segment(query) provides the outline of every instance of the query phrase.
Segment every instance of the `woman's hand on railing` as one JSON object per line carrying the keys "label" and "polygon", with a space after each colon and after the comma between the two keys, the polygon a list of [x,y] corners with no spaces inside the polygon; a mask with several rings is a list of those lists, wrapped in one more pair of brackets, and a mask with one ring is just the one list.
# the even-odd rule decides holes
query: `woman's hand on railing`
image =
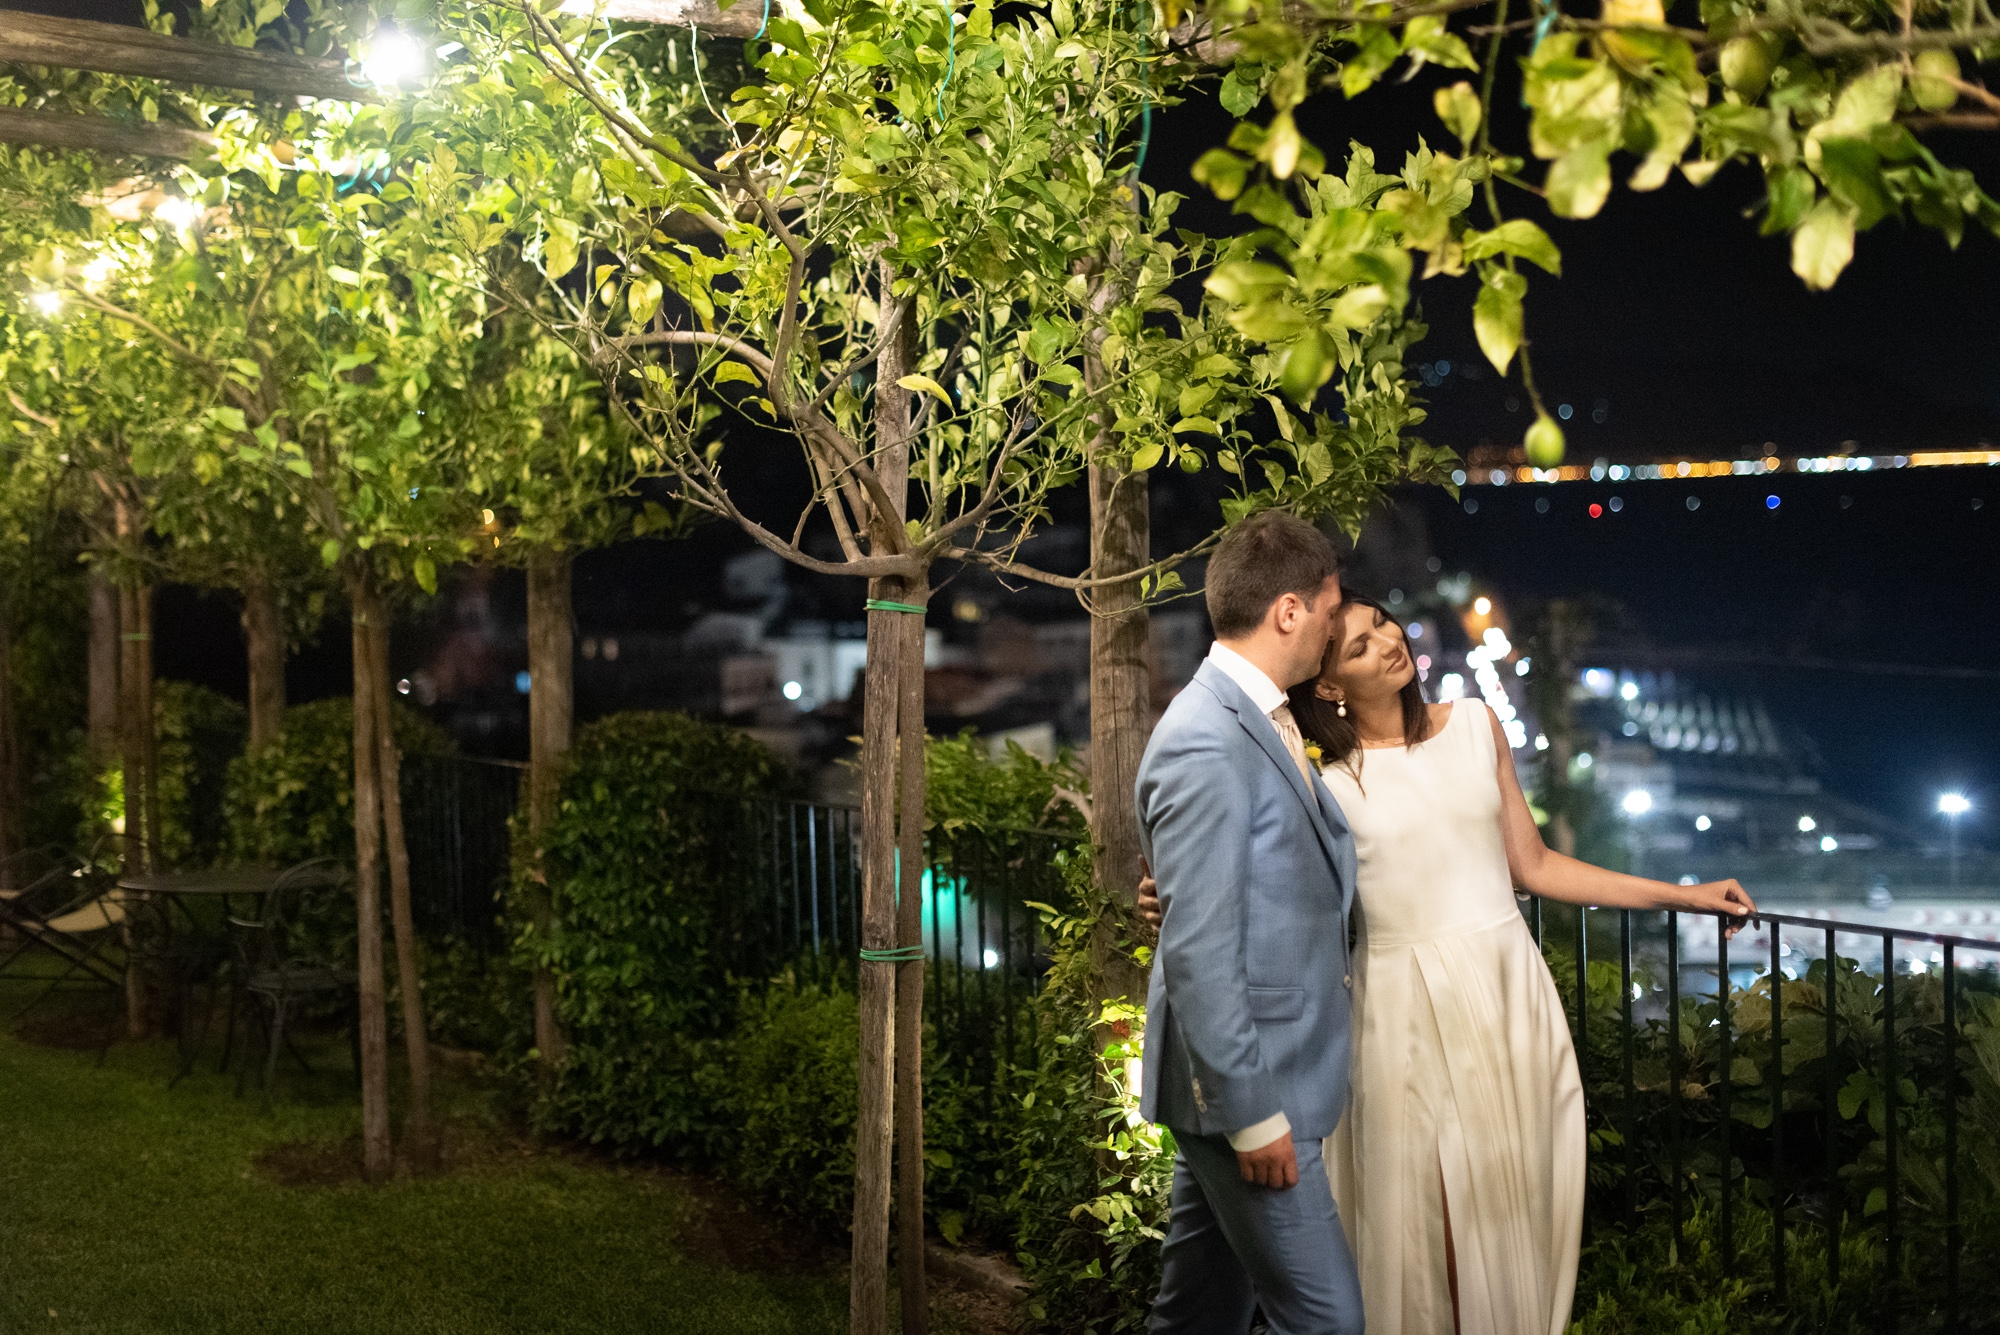
{"label": "woman's hand on railing", "polygon": [[1757,912],[1754,902],[1738,881],[1731,879],[1679,887],[1677,902],[1667,906],[1683,912],[1731,915],[1738,920],[1725,927],[1726,936],[1732,937],[1743,928]]}

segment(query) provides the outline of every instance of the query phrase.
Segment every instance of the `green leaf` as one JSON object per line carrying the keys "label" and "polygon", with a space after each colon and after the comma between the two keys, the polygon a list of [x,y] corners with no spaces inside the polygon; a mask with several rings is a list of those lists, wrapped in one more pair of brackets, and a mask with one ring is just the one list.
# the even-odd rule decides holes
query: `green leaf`
{"label": "green leaf", "polygon": [[1477,63],[1461,38],[1447,31],[1443,15],[1419,15],[1405,25],[1402,45],[1405,52],[1441,66],[1471,70],[1479,68]]}
{"label": "green leaf", "polygon": [[338,563],[341,553],[341,543],[331,538],[321,543],[320,554],[324,566],[331,569]]}
{"label": "green leaf", "polygon": [[954,407],[952,399],[942,386],[930,376],[919,374],[912,374],[901,377],[897,382],[898,386],[907,390],[929,394],[935,398],[948,410]]}
{"label": "green leaf", "polygon": [[1489,231],[1467,233],[1463,239],[1464,259],[1470,263],[1502,254],[1509,254],[1532,262],[1552,275],[1561,276],[1561,255],[1552,239],[1535,223],[1526,219],[1512,219]]}
{"label": "green leaf", "polygon": [[1280,378],[1280,388],[1287,397],[1302,406],[1308,406],[1334,370],[1334,361],[1322,335],[1315,331],[1309,331],[1292,345],[1286,355]]}
{"label": "green leaf", "polygon": [[212,424],[225,431],[232,433],[241,433],[247,430],[245,414],[239,408],[223,406],[209,408],[207,415]]}
{"label": "green leaf", "polygon": [[1475,335],[1483,353],[1499,373],[1506,374],[1512,357],[1520,345],[1523,329],[1522,302],[1528,287],[1527,278],[1493,265],[1475,301],[1474,314]]}
{"label": "green leaf", "polygon": [[1850,137],[1827,137],[1821,144],[1819,169],[1834,199],[1845,205],[1854,217],[1856,230],[1867,230],[1888,213],[1892,206],[1883,184],[1880,156],[1867,140]]}
{"label": "green leaf", "polygon": [[1842,206],[1826,198],[1810,209],[1793,234],[1792,267],[1810,289],[1823,290],[1830,288],[1852,260],[1855,237],[1855,220]]}
{"label": "green leaf", "polygon": [[416,558],[413,564],[413,575],[420,588],[427,594],[435,595],[437,588],[437,576],[434,562],[429,556],[425,555]]}
{"label": "green leaf", "polygon": [[1843,1120],[1853,1120],[1864,1104],[1872,1098],[1876,1091],[1876,1083],[1867,1071],[1853,1071],[1838,1093],[1838,1106]]}
{"label": "green leaf", "polygon": [[627,291],[628,312],[634,327],[643,327],[652,317],[659,308],[663,295],[663,285],[656,277],[643,277],[633,280]]}
{"label": "green leaf", "polygon": [[863,40],[852,43],[841,55],[848,63],[864,68],[872,68],[883,64],[886,58],[878,45],[872,41]]}
{"label": "green leaf", "polygon": [[1291,283],[1291,276],[1284,269],[1266,263],[1250,261],[1233,261],[1217,267],[1205,281],[1206,290],[1230,305],[1243,305],[1284,291]]}
{"label": "green leaf", "polygon": [[553,218],[548,221],[548,234],[544,242],[542,251],[545,275],[550,280],[559,279],[574,268],[579,259],[580,239],[578,225],[569,219]]}
{"label": "green leaf", "polygon": [[1817,194],[1817,185],[1811,173],[1801,166],[1794,165],[1772,172],[1767,181],[1768,201],[1766,214],[1760,226],[1760,234],[1768,236],[1792,232],[1812,206]]}
{"label": "green leaf", "polygon": [[1559,217],[1580,219],[1593,217],[1603,206],[1610,188],[1609,155],[1612,145],[1610,140],[1594,140],[1569,150],[1553,163],[1544,182],[1550,210]]}
{"label": "green leaf", "polygon": [[336,282],[351,286],[358,286],[360,282],[360,275],[354,270],[339,265],[330,265],[324,270],[328,277]]}
{"label": "green leaf", "polygon": [[1361,45],[1361,49],[1341,68],[1340,79],[1344,94],[1351,99],[1367,89],[1394,64],[1402,49],[1394,32],[1386,26],[1362,25],[1365,32],[1370,26],[1374,30]]}
{"label": "green leaf", "polygon": [[1459,140],[1462,146],[1469,151],[1478,131],[1482,118],[1482,109],[1478,95],[1469,82],[1462,81],[1447,88],[1440,88],[1434,93],[1433,104],[1438,116]]}
{"label": "green leaf", "polygon": [[1218,424],[1206,417],[1197,416],[1184,419],[1176,423],[1172,430],[1177,434],[1191,433],[1196,432],[1213,435],[1219,435],[1221,430]]}
{"label": "green leaf", "polygon": [[1254,109],[1262,97],[1261,77],[1255,66],[1232,68],[1224,78],[1218,90],[1218,100],[1230,115],[1240,119]]}
{"label": "green leaf", "polygon": [[1376,323],[1391,306],[1390,296],[1382,285],[1372,283],[1349,289],[1336,299],[1329,313],[1329,322],[1345,329],[1360,330]]}
{"label": "green leaf", "polygon": [[743,363],[732,360],[722,360],[713,368],[712,375],[714,382],[719,385],[735,382],[745,383],[754,386],[761,386],[763,382],[751,368]]}
{"label": "green leaf", "polygon": [[1129,470],[1134,473],[1142,473],[1148,471],[1159,463],[1164,454],[1164,443],[1155,442],[1140,448],[1133,454]]}

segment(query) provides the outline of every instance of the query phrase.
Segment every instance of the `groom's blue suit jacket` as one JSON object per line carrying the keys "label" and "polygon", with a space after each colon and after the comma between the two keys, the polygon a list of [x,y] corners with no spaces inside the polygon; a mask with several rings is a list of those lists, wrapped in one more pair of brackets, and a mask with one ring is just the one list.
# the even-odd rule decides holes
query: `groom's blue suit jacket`
{"label": "groom's blue suit jacket", "polygon": [[1157,882],[1164,915],[1150,980],[1142,1082],[1142,1115],[1184,1134],[1229,1135],[1284,1111],[1299,1140],[1331,1134],[1348,1102],[1351,998],[1347,921],[1355,879],[1354,843],[1334,797],[1316,777],[1308,786],[1270,721],[1225,672],[1206,661],[1176,698],[1151,737],[1138,773],[1136,799],[1143,848]]}

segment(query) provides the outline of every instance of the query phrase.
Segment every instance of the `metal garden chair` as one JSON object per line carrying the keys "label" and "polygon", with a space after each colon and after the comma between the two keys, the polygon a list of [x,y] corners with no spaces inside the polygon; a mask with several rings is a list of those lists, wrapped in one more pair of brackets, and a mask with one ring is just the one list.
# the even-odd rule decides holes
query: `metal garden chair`
{"label": "metal garden chair", "polygon": [[[129,901],[93,853],[83,858],[51,848],[37,848],[14,855],[3,864],[5,889],[0,889],[0,918],[15,939],[1,944],[0,976],[47,984],[12,1017],[17,1019],[56,991],[69,986],[124,988],[125,931],[129,922]],[[22,968],[23,959],[40,947],[64,964],[57,976]]]}
{"label": "metal garden chair", "polygon": [[[239,996],[253,1007],[261,1024],[264,1043],[261,1062],[263,1106],[268,1111],[281,1051],[288,1051],[309,1075],[313,1069],[285,1031],[301,1005],[343,995],[350,1000],[350,1025],[355,1067],[359,1072],[358,973],[298,950],[295,926],[319,914],[337,897],[347,893],[346,879],[329,874],[343,869],[335,859],[318,859],[288,869],[262,901],[255,920],[232,916],[229,920],[235,935]],[[242,1096],[252,1063],[247,1058],[238,1075],[237,1094]],[[228,1044],[233,1045],[236,1007],[233,1003]]]}

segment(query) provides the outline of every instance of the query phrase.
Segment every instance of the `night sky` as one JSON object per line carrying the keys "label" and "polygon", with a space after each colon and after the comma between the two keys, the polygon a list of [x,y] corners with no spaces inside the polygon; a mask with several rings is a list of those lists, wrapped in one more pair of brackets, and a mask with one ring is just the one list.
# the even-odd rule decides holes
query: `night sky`
{"label": "night sky", "polygon": [[[1476,515],[1439,491],[1402,494],[1394,503],[1421,511],[1438,554],[1514,604],[1589,595],[1616,600],[1641,635],[1660,647],[1797,660],[1785,666],[1701,666],[1696,676],[1722,690],[1760,694],[1780,719],[1814,737],[1838,792],[1914,821],[1924,819],[1940,787],[1963,785],[1989,814],[2000,794],[2000,468],[1825,476],[1476,489]],[[1567,426],[1571,459],[1827,453],[1852,440],[1866,454],[2000,442],[2000,243],[1972,233],[1955,253],[1935,234],[1890,219],[1860,238],[1855,262],[1832,293],[1810,294],[1789,271],[1787,240],[1756,235],[1759,174],[1735,165],[1697,191],[1678,176],[1651,196],[1616,188],[1602,216],[1582,223],[1551,219],[1533,197],[1507,189],[1504,206],[1545,225],[1565,253],[1560,281],[1532,272],[1527,324],[1545,400],[1578,406]],[[1471,276],[1420,283],[1416,293],[1432,334],[1412,355],[1432,370],[1426,438],[1459,449],[1517,443],[1529,419],[1518,390],[1485,367],[1470,334]],[[579,567],[578,620],[606,626],[669,625],[715,588],[717,560],[746,542],[714,526],[689,542],[595,555]],[[1462,76],[1425,72],[1406,86],[1377,88],[1351,104],[1334,92],[1315,97],[1300,125],[1338,163],[1350,137],[1373,145],[1381,170],[1396,170],[1420,133],[1441,149],[1456,146],[1430,109],[1432,88]],[[1152,186],[1189,193],[1178,222],[1214,234],[1241,224],[1187,176],[1194,157],[1227,137],[1228,116],[1205,99],[1158,114],[1144,176]],[[1973,169],[1989,193],[2000,190],[2000,136],[1952,131],[1928,141],[1946,162]],[[294,690],[344,689],[339,637],[328,636],[299,666]],[[1159,539],[1203,514],[1202,494],[1171,478],[1157,493]],[[161,671],[228,681],[227,655],[173,649],[162,637]],[[11,7],[136,22],[138,5],[121,0],[49,0]],[[185,597],[186,615],[233,641],[233,619],[219,603]],[[1516,94],[1502,87],[1499,144],[1523,143]],[[1591,520],[1585,507],[1618,491],[1622,513]],[[1976,813],[1965,833],[1991,843],[2000,821]],[[1824,661],[1918,669],[1892,672],[1823,666]],[[1976,669],[1986,676],[1940,675],[1925,669]]]}

